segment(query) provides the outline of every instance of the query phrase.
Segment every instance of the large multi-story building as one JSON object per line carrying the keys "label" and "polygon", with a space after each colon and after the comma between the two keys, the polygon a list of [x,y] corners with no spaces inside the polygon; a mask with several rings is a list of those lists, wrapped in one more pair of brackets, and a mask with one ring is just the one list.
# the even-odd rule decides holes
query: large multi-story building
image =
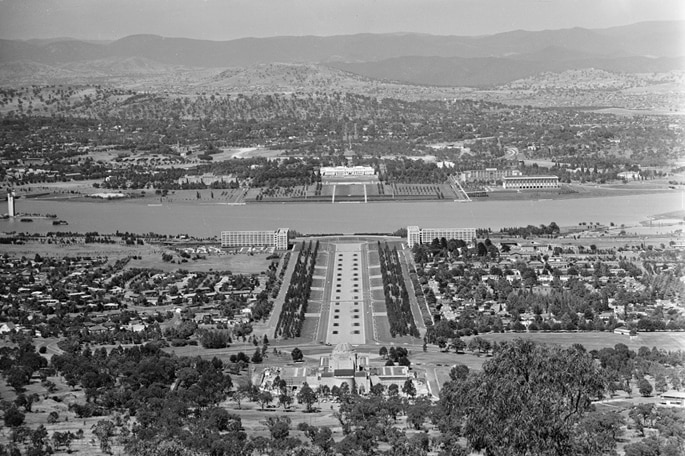
{"label": "large multi-story building", "polygon": [[518,177],[507,177],[503,178],[503,189],[553,189],[560,188],[559,179],[557,176],[520,176]]}
{"label": "large multi-story building", "polygon": [[500,180],[506,177],[518,177],[522,176],[521,170],[513,169],[508,169],[500,170],[496,168],[484,168],[486,169],[474,170],[468,170],[461,173],[459,177],[462,182],[471,182],[478,181],[491,182]]}
{"label": "large multi-story building", "polygon": [[435,238],[439,239],[444,238],[448,240],[453,239],[458,240],[462,240],[466,242],[470,242],[476,238],[476,228],[420,228],[417,226],[407,226],[407,241],[410,248],[416,244],[431,243]]}
{"label": "large multi-story building", "polygon": [[221,247],[250,246],[273,246],[279,250],[286,250],[288,247],[288,228],[280,228],[277,230],[237,231],[221,231]]}

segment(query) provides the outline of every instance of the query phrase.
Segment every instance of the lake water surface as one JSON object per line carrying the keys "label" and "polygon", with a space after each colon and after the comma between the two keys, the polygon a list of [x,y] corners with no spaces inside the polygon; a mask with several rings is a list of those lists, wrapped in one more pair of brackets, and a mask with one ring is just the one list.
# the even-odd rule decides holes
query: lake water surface
{"label": "lake water surface", "polygon": [[576,225],[580,222],[594,222],[632,225],[653,215],[682,209],[682,194],[668,193],[577,199],[527,201],[481,201],[469,203],[445,202],[399,202],[362,204],[354,203],[294,203],[282,204],[260,203],[237,206],[191,202],[167,203],[160,205],[149,205],[139,200],[130,200],[93,202],[20,199],[17,203],[19,213],[56,214],[59,219],[68,221],[69,226],[53,226],[50,220],[35,219],[33,223],[24,223],[17,220],[0,220],[0,231],[13,231],[39,233],[58,231],[113,233],[118,230],[138,233],[187,234],[203,237],[218,236],[221,230],[254,230],[287,227],[307,234],[330,233],[363,233],[390,232],[409,225],[425,227],[467,227],[499,229],[505,227],[547,224],[553,221],[562,226]]}

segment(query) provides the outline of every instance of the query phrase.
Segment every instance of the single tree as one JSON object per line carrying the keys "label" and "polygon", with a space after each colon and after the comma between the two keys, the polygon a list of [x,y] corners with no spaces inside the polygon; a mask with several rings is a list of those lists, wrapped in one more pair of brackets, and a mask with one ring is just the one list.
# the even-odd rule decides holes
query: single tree
{"label": "single tree", "polygon": [[246,397],[245,393],[239,389],[232,393],[231,398],[233,401],[237,403],[238,407],[238,409],[241,409],[241,403]]}
{"label": "single tree", "polygon": [[262,363],[263,359],[261,350],[258,348],[257,348],[254,353],[251,359],[251,362],[255,364],[259,364]]}
{"label": "single tree", "polygon": [[293,349],[291,353],[291,356],[294,362],[298,362],[302,361],[304,356],[302,351],[298,348],[297,347]]}
{"label": "single tree", "polygon": [[643,397],[647,397],[651,395],[653,391],[653,388],[650,382],[644,378],[643,378],[639,381],[638,386],[638,388],[640,393]]}
{"label": "single tree", "polygon": [[312,405],[317,401],[317,397],[313,390],[309,386],[306,381],[302,386],[297,394],[297,400],[301,403],[305,403],[307,413],[312,411]]}
{"label": "single tree", "polygon": [[449,373],[450,380],[464,380],[468,377],[469,371],[468,366],[461,364],[453,366]]}
{"label": "single tree", "polygon": [[381,356],[384,360],[388,355],[388,351],[386,347],[384,346],[382,346],[379,350],[379,356]]}
{"label": "single tree", "polygon": [[455,351],[455,353],[463,353],[464,349],[466,348],[466,344],[461,338],[457,337],[452,340],[451,346]]}
{"label": "single tree", "polygon": [[655,390],[659,393],[663,393],[667,391],[668,389],[668,384],[665,375],[661,373],[657,373],[655,377]]}
{"label": "single tree", "polygon": [[282,389],[280,394],[278,398],[279,399],[279,403],[283,406],[284,410],[287,410],[292,403],[293,399],[291,395],[289,395],[287,389]]}
{"label": "single tree", "polygon": [[412,379],[408,378],[405,382],[402,388],[402,392],[408,396],[412,398],[415,397],[417,392],[412,380]]}
{"label": "single tree", "polygon": [[272,439],[277,440],[285,440],[289,436],[289,432],[291,421],[289,417],[282,416],[278,417],[270,417],[267,419],[266,424],[270,432]]}
{"label": "single tree", "polygon": [[48,416],[48,420],[47,418],[48,423],[52,424],[56,423],[59,419],[59,415],[56,411],[52,411]]}
{"label": "single tree", "polygon": [[70,432],[63,432],[55,431],[52,436],[52,440],[54,448],[58,450],[62,447],[66,447],[68,453],[70,452],[70,448],[72,440],[74,439],[75,435]]}
{"label": "single tree", "polygon": [[393,383],[388,386],[388,394],[391,396],[397,396],[399,393],[399,387],[397,384]]}
{"label": "single tree", "polygon": [[10,427],[17,427],[22,425],[26,416],[21,412],[14,406],[13,406],[5,410],[4,415],[4,420],[5,426]]}
{"label": "single tree", "polygon": [[257,399],[260,404],[261,409],[264,410],[265,405],[270,403],[273,401],[273,397],[271,393],[267,391],[262,391],[258,393]]}

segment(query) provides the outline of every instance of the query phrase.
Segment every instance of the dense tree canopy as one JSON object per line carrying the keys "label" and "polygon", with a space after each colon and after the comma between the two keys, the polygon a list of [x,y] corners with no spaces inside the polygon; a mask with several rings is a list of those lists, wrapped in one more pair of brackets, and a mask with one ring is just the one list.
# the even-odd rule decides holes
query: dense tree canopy
{"label": "dense tree canopy", "polygon": [[590,401],[602,396],[606,383],[601,368],[596,365],[591,356],[580,347],[563,348],[541,345],[525,340],[517,340],[500,346],[495,350],[493,358],[484,364],[482,372],[471,373],[464,379],[458,376],[446,383],[441,393],[440,405],[443,415],[440,424],[444,432],[462,432],[473,449],[492,455],[531,454],[568,455],[578,451],[574,443],[574,433],[577,426],[590,409]]}

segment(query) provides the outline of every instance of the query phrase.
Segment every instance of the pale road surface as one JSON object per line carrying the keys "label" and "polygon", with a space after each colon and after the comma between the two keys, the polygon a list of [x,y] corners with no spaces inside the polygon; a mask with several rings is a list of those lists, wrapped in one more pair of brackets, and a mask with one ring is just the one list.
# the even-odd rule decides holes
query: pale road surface
{"label": "pale road surface", "polygon": [[362,277],[369,273],[363,260],[363,243],[334,243],[335,253],[328,266],[328,270],[333,271],[331,285],[327,289],[323,299],[330,304],[326,336],[326,342],[335,345],[341,343],[364,344],[366,340],[364,321],[368,304],[364,298],[365,292],[362,288]]}
{"label": "pale road surface", "polygon": [[316,328],[311,336],[312,342],[335,345],[344,341],[354,345],[379,343],[373,306],[373,296],[371,292],[371,279],[369,273],[369,246],[367,242],[350,242],[328,242],[325,249],[320,249],[315,278],[323,285],[312,288],[316,293],[316,298],[309,300],[313,303],[320,303],[320,312],[307,314],[307,318],[316,318]]}

